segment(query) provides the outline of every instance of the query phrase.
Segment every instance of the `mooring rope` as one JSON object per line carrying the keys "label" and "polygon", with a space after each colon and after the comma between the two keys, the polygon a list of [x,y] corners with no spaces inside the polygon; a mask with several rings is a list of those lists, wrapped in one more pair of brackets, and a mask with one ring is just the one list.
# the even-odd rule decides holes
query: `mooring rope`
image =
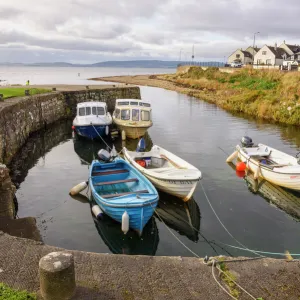
{"label": "mooring rope", "polygon": [[105,141],[101,136],[96,129],[93,124],[91,124],[95,131],[104,143],[111,151],[112,149]]}
{"label": "mooring rope", "polygon": [[216,217],[219,222],[226,232],[240,245],[245,249],[246,249],[251,252],[261,257],[266,257],[250,249],[236,239],[229,231],[220,219],[218,215],[214,209],[207,195],[203,186],[202,182],[200,180],[200,184],[202,188],[203,192],[208,203]]}

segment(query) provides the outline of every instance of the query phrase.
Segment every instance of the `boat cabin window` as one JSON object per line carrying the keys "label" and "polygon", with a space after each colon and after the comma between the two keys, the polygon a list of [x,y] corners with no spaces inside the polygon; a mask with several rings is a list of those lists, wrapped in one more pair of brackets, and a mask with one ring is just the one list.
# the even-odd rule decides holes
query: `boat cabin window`
{"label": "boat cabin window", "polygon": [[139,121],[139,109],[132,109],[132,121]]}
{"label": "boat cabin window", "polygon": [[125,101],[121,102],[118,102],[117,105],[122,106],[129,105],[129,101]]}
{"label": "boat cabin window", "polygon": [[95,115],[105,115],[105,111],[104,107],[92,107],[92,114]]}
{"label": "boat cabin window", "polygon": [[141,101],[139,105],[142,106],[147,107],[151,107],[151,104],[142,102]]}
{"label": "boat cabin window", "polygon": [[86,115],[90,115],[91,113],[91,107],[86,107]]}
{"label": "boat cabin window", "polygon": [[138,106],[139,103],[137,101],[135,102],[130,102],[130,105]]}
{"label": "boat cabin window", "polygon": [[79,107],[78,114],[80,116],[85,116],[85,107],[81,107],[80,109]]}
{"label": "boat cabin window", "polygon": [[121,111],[121,120],[129,120],[130,118],[130,110],[128,109],[124,109],[122,110]]}
{"label": "boat cabin window", "polygon": [[116,109],[115,112],[115,117],[118,119],[120,119],[120,109]]}
{"label": "boat cabin window", "polygon": [[148,111],[142,110],[141,113],[141,120],[144,121],[150,121],[150,111]]}

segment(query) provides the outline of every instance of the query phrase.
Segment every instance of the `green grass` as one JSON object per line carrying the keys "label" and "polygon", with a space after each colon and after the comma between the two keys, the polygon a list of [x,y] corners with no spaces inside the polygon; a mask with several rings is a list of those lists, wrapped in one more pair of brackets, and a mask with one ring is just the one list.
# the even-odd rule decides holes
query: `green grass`
{"label": "green grass", "polygon": [[30,95],[40,94],[50,92],[50,90],[44,89],[30,88],[26,88],[22,87],[22,88],[15,87],[13,88],[1,88],[0,90],[0,94],[3,94],[4,99],[15,97],[18,97],[25,96],[25,90],[30,90]]}
{"label": "green grass", "polygon": [[2,283],[0,283],[0,300],[36,300],[37,298],[35,294],[26,292],[27,291],[20,291],[9,288],[8,286]]}

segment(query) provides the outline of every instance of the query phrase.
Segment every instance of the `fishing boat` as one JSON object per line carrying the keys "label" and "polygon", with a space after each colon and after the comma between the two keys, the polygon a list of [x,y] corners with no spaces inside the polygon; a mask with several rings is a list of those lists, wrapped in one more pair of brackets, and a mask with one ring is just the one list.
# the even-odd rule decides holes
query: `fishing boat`
{"label": "fishing boat", "polygon": [[103,211],[105,213],[118,222],[122,223],[122,232],[127,233],[130,228],[135,230],[141,235],[144,227],[152,216],[155,210],[159,198],[156,190],[149,180],[146,178],[122,158],[117,157],[112,161],[104,163],[97,160],[93,161],[90,169],[89,184],[93,198]]}
{"label": "fishing boat", "polygon": [[246,167],[254,173],[254,178],[256,179],[260,177],[276,185],[294,190],[300,190],[300,166],[297,158],[273,148],[263,144],[254,145],[250,137],[242,137],[242,146],[238,145],[236,147],[236,151],[228,157],[227,162],[231,161],[236,157],[246,164]]}
{"label": "fishing boat", "polygon": [[110,114],[107,110],[106,103],[102,102],[84,102],[77,104],[77,114],[73,122],[73,128],[76,133],[80,136],[91,139],[96,139],[105,137],[109,135],[110,127],[112,123],[112,118]]}
{"label": "fishing boat", "polygon": [[191,198],[202,175],[200,171],[195,167],[177,156],[161,147],[154,145],[149,152],[129,151],[125,146],[123,149],[123,153],[126,160],[150,180],[158,189],[187,201]]}
{"label": "fishing boat", "polygon": [[137,139],[143,136],[149,128],[153,125],[152,120],[152,111],[150,103],[142,100],[134,99],[117,99],[115,109],[113,113],[113,122],[115,123],[122,133],[122,138],[124,139],[129,138],[133,139]]}

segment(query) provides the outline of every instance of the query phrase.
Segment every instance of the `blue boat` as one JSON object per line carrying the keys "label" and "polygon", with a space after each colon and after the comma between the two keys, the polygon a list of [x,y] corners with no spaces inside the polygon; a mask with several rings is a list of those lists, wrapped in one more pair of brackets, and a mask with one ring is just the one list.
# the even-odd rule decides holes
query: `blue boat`
{"label": "blue boat", "polygon": [[109,128],[112,123],[112,118],[109,112],[107,112],[107,108],[106,103],[102,102],[94,102],[93,101],[89,102],[77,103],[77,114],[73,122],[73,128],[76,133],[80,136],[90,139],[97,139],[102,137],[106,137],[109,133]]}
{"label": "blue boat", "polygon": [[116,157],[113,162],[102,163],[96,160],[93,161],[90,169],[89,180],[89,185],[94,199],[103,211],[112,218],[121,223],[123,222],[122,226],[122,230],[126,233],[123,229],[123,224],[126,228],[126,223],[129,224],[129,228],[135,230],[141,235],[144,227],[152,216],[157,205],[159,197],[155,188],[146,177],[145,177],[123,159]]}

